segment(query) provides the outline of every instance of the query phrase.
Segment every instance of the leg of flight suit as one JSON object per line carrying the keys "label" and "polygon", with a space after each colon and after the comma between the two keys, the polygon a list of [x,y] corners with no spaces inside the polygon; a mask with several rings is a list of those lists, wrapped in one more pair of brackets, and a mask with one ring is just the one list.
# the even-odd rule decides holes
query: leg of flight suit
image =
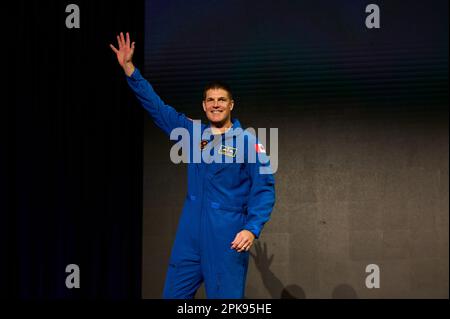
{"label": "leg of flight suit", "polygon": [[163,298],[168,299],[193,299],[198,288],[203,280],[201,269],[200,262],[187,260],[176,263],[171,263],[168,268],[164,290]]}
{"label": "leg of flight suit", "polygon": [[223,299],[244,297],[245,283],[247,272],[249,252],[238,253],[235,249],[231,249],[231,243],[237,234],[245,224],[246,216],[238,211],[231,211],[223,209],[209,207],[205,216],[204,232],[203,235],[202,268],[204,273],[205,289],[208,298],[216,298]]}
{"label": "leg of flight suit", "polygon": [[181,215],[175,240],[171,255],[164,288],[163,297],[169,299],[189,299],[193,298],[203,279],[202,271],[200,262],[199,239],[199,225],[200,219],[199,214],[199,210],[193,203],[191,198],[185,204],[183,211]]}
{"label": "leg of flight suit", "polygon": [[244,298],[246,277],[248,265],[248,252],[240,253],[234,251],[228,252],[223,252],[217,262],[210,262],[207,266],[209,269],[205,271],[205,289],[207,297],[211,299],[240,299]]}

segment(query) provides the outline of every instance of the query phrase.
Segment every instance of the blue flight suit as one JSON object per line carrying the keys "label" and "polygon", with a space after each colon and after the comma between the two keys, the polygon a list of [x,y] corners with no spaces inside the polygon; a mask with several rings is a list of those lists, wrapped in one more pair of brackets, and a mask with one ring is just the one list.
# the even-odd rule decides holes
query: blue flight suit
{"label": "blue flight suit", "polygon": [[[169,136],[174,128],[185,128],[192,138],[189,142],[188,189],[169,263],[163,295],[164,298],[177,299],[193,298],[201,283],[205,283],[207,298],[243,298],[249,257],[249,252],[238,252],[230,247],[237,233],[245,229],[250,231],[258,238],[265,223],[269,220],[275,201],[274,177],[265,151],[261,152],[256,137],[252,134],[242,130],[238,120],[232,119],[233,134],[211,135],[207,141],[205,149],[200,149],[200,139],[194,139],[195,122],[164,103],[155,92],[149,82],[144,79],[137,68],[131,76],[127,78],[127,82],[143,106],[150,114],[155,124]],[[194,151],[205,152],[200,162],[194,160]],[[211,127],[202,123],[198,128],[203,133]],[[269,169],[269,173],[261,174],[261,169]],[[223,162],[217,161],[218,155]]]}

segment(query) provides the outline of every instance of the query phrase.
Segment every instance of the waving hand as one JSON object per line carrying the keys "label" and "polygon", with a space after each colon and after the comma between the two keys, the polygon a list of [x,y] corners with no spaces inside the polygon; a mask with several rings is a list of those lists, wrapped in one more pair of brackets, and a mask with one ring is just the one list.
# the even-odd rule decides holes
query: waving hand
{"label": "waving hand", "polygon": [[122,32],[117,37],[118,49],[110,43],[111,50],[112,49],[116,55],[118,62],[128,76],[131,76],[134,70],[134,66],[132,62],[132,58],[134,53],[135,47],[135,42],[130,42],[130,37],[128,31],[126,34],[126,39],[124,36]]}

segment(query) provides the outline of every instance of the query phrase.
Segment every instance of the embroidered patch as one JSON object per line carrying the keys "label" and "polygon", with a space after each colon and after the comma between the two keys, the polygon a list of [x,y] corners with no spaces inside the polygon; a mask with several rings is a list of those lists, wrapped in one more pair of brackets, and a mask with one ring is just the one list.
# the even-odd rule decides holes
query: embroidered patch
{"label": "embroidered patch", "polygon": [[237,149],[230,146],[222,145],[218,151],[219,154],[223,154],[223,155],[231,157],[235,157]]}
{"label": "embroidered patch", "polygon": [[263,145],[259,143],[257,144],[255,144],[255,149],[257,153],[266,153],[266,151]]}
{"label": "embroidered patch", "polygon": [[205,148],[209,141],[207,140],[202,140],[200,143],[200,149],[203,150]]}

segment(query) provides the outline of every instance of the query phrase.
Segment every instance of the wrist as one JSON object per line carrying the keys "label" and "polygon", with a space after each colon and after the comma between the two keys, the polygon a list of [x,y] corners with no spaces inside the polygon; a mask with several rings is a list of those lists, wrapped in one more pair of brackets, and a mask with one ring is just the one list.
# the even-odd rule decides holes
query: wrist
{"label": "wrist", "polygon": [[132,75],[135,69],[135,68],[132,62],[127,62],[123,65],[123,69],[126,75],[129,77]]}

